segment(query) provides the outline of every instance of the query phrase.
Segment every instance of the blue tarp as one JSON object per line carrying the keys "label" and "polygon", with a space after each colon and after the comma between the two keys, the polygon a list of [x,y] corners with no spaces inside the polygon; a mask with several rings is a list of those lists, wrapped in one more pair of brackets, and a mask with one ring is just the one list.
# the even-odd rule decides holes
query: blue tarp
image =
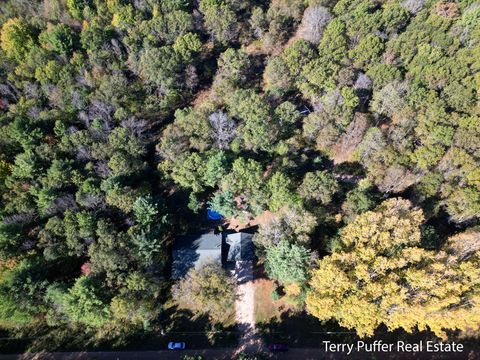
{"label": "blue tarp", "polygon": [[222,217],[222,215],[217,212],[214,211],[210,209],[208,209],[207,212],[208,219],[215,220],[220,220]]}

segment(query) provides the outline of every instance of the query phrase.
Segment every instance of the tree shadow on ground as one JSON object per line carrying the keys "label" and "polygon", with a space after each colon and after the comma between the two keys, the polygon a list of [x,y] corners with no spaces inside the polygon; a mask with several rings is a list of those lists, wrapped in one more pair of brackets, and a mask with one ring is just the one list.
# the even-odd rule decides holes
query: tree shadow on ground
{"label": "tree shadow on ground", "polygon": [[163,338],[165,338],[167,343],[170,341],[182,341],[186,342],[189,348],[201,348],[222,347],[235,346],[237,342],[238,332],[234,325],[228,326],[224,326],[220,324],[212,324],[207,315],[196,316],[190,311],[173,306],[166,309],[162,316],[161,326],[164,332]]}
{"label": "tree shadow on ground", "polygon": [[[280,319],[273,318],[270,322],[257,324],[257,328],[267,344],[276,343],[286,343],[293,348],[323,348],[323,341],[330,341],[337,344],[346,343],[350,344],[355,343],[360,340],[370,343],[380,339],[384,343],[396,344],[399,340],[409,344],[430,341],[438,342],[442,340],[429,331],[416,331],[408,333],[402,329],[398,329],[394,331],[390,331],[383,325],[378,328],[372,337],[362,338],[358,337],[355,332],[342,327],[336,321],[321,322],[304,311],[300,312],[292,312],[291,311],[282,314]],[[464,344],[465,348],[470,350],[478,348],[479,340],[473,337],[461,337],[461,334],[457,332],[450,332],[448,342],[456,341]],[[391,357],[398,359],[402,357]]]}
{"label": "tree shadow on ground", "polygon": [[293,347],[319,347],[324,339],[337,342],[351,342],[357,339],[356,334],[340,326],[334,322],[321,322],[304,311],[289,311],[282,314],[280,318],[273,318],[270,322],[256,324],[266,343],[286,343]]}

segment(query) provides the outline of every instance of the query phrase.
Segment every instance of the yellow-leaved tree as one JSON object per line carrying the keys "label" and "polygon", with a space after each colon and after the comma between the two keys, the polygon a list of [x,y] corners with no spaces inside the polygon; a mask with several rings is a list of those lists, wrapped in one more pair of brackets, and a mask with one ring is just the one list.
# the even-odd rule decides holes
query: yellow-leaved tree
{"label": "yellow-leaved tree", "polygon": [[18,18],[10,18],[4,24],[0,32],[0,44],[7,56],[14,58],[18,61],[21,61],[34,46],[35,42],[34,38],[27,24]]}
{"label": "yellow-leaved tree", "polygon": [[396,198],[387,200],[374,210],[360,215],[342,230],[339,250],[319,261],[317,268],[313,270],[306,302],[308,311],[321,320],[336,319],[341,326],[354,330],[362,337],[373,335],[376,328],[383,324],[391,331],[400,328],[410,332],[416,329],[433,331],[438,337],[446,338],[446,330],[461,330],[478,329],[480,325],[480,233],[470,231],[451,237],[439,252],[420,248],[421,233],[420,226],[424,220],[422,211],[416,208],[407,200]]}

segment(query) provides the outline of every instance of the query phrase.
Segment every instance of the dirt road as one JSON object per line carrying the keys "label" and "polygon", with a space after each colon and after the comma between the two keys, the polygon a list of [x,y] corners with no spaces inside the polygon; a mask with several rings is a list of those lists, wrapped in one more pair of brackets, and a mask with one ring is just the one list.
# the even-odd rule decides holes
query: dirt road
{"label": "dirt road", "polygon": [[[30,354],[16,355],[0,355],[0,360],[183,360],[185,355],[195,356],[196,355],[202,355],[204,360],[230,360],[235,359],[236,350],[231,348],[220,348],[216,349],[212,349],[180,351],[167,351],[117,352],[90,352],[39,354],[34,355]],[[362,360],[375,358],[377,360],[480,360],[478,350],[475,354],[473,350],[467,350],[462,353],[452,354],[453,353],[441,354],[412,354],[410,355],[402,353],[392,354],[376,354],[374,358],[371,354],[353,354],[351,355],[326,353],[321,349],[291,349],[287,352],[283,353],[269,354],[270,359],[287,360],[328,360],[332,359],[339,360]]]}

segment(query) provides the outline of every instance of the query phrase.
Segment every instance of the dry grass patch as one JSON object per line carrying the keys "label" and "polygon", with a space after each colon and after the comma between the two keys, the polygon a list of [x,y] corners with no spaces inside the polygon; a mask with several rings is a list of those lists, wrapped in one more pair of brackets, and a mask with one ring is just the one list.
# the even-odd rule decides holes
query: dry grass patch
{"label": "dry grass patch", "polygon": [[254,289],[255,293],[254,297],[255,311],[255,319],[256,323],[268,323],[274,320],[280,320],[282,314],[288,311],[293,310],[292,306],[282,300],[273,300],[271,295],[275,287],[273,280],[261,279],[254,280]]}

